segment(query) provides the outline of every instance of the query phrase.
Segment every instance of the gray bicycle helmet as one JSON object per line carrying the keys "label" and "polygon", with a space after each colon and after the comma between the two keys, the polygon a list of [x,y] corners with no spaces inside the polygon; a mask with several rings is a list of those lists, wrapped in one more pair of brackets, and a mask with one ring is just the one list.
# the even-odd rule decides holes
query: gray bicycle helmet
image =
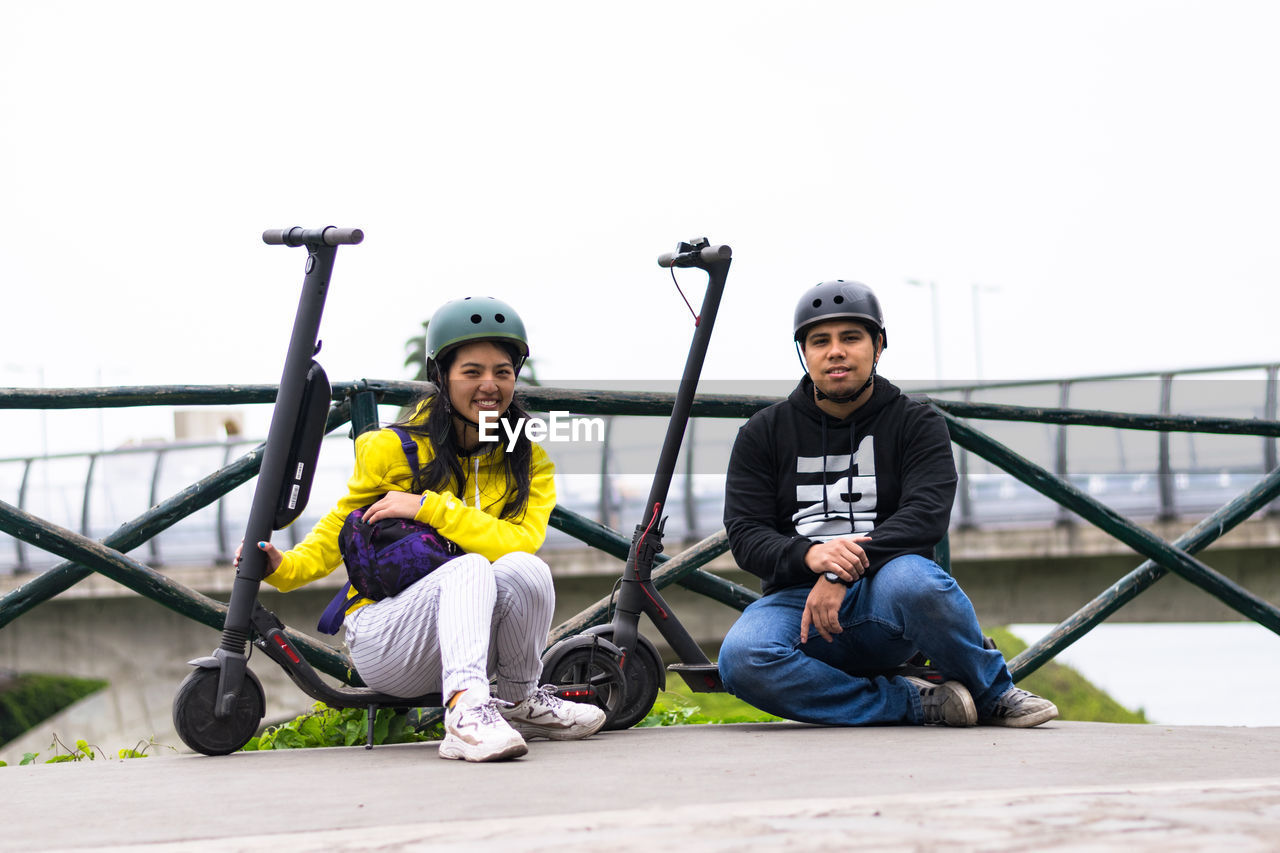
{"label": "gray bicycle helmet", "polygon": [[519,352],[519,362],[515,366],[517,372],[530,352],[522,319],[508,303],[492,297],[466,297],[445,303],[433,315],[427,326],[426,347],[429,366],[449,351],[464,343],[483,340],[506,341],[514,344]]}
{"label": "gray bicycle helmet", "polygon": [[854,281],[832,280],[820,283],[809,289],[801,298],[796,307],[794,317],[794,340],[800,344],[808,327],[819,322],[835,319],[849,319],[867,321],[881,334],[882,349],[887,347],[887,334],[879,301],[872,290],[866,285]]}

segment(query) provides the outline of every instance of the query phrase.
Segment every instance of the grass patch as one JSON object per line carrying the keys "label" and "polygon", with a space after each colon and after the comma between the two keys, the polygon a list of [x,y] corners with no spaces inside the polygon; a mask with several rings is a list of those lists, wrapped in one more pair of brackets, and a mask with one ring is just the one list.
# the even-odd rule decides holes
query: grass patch
{"label": "grass patch", "polygon": [[[1149,723],[1142,708],[1136,711],[1128,710],[1069,666],[1050,662],[1020,682],[1019,686],[1054,702],[1063,720],[1142,724]],[[673,674],[668,679],[667,690],[659,693],[653,709],[636,727],[646,727],[697,724],[717,724],[747,722],[775,722],[783,719],[762,711],[726,693],[693,693],[680,677]],[[1027,644],[1004,628],[986,629],[1008,661],[1026,648]]]}
{"label": "grass patch", "polygon": [[109,682],[102,680],[38,674],[0,676],[0,745],[7,743],[79,700],[106,687]]}
{"label": "grass patch", "polygon": [[[1077,671],[1065,665],[1050,662],[1019,682],[1018,686],[1052,701],[1059,708],[1061,720],[1149,724],[1143,709],[1132,711],[1119,704],[1104,691],[1092,684]],[[1027,644],[1004,628],[985,629],[1008,661],[1024,650]]]}
{"label": "grass patch", "polygon": [[672,674],[668,677],[667,690],[659,693],[653,709],[635,727],[648,727],[695,724],[719,724],[749,722],[767,722],[782,721],[782,718],[763,712],[727,693],[693,693],[679,676]]}

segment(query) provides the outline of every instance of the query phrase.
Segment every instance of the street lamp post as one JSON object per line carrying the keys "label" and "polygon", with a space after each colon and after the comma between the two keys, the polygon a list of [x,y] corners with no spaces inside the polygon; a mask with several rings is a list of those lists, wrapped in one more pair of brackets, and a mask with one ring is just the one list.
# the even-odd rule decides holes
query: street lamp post
{"label": "street lamp post", "polygon": [[933,342],[935,369],[935,380],[942,381],[942,360],[940,340],[940,312],[936,285],[935,281],[924,282],[919,280],[911,279],[906,282],[910,285],[929,288],[931,299]]}
{"label": "street lamp post", "polygon": [[995,286],[982,285],[978,283],[972,283],[972,301],[975,371],[975,379],[980,381],[983,377],[982,356],[981,352],[982,340],[980,325],[980,310],[979,305],[980,293],[985,292],[991,293],[998,292],[999,288]]}

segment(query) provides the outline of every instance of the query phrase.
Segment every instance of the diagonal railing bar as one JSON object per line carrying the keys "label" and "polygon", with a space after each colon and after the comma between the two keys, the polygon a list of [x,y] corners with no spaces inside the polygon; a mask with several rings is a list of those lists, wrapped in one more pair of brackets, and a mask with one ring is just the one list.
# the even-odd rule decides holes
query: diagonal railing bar
{"label": "diagonal railing bar", "polygon": [[1243,418],[1219,418],[1110,412],[1106,411],[1064,408],[1047,408],[941,400],[921,397],[936,407],[957,417],[1007,421],[1019,421],[1067,425],[1092,426],[1163,432],[1186,432],[1249,435],[1272,437],[1280,436],[1280,422]]}
{"label": "diagonal railing bar", "polygon": [[[656,588],[662,589],[727,551],[729,547],[726,533],[723,529],[692,546],[654,569],[651,577]],[[547,645],[552,645],[559,640],[608,621],[613,595],[602,598],[573,617],[552,629]],[[743,588],[748,595],[753,594]]]}
{"label": "diagonal railing bar", "polygon": [[[0,499],[0,530],[33,545],[91,569],[157,603],[217,630],[223,627],[227,609],[226,605],[187,587],[102,543],[34,516]],[[340,652],[305,635],[286,629],[289,638],[316,668],[340,679],[349,680],[353,665]]]}
{"label": "diagonal railing bar", "polygon": [[[1008,662],[1014,680],[1020,680],[1054,658],[1078,639],[1166,575],[1169,571],[1151,560],[1147,560]],[[1280,469],[1276,469],[1246,491],[1200,522],[1172,543],[1190,554],[1198,553],[1280,495]]]}
{"label": "diagonal railing bar", "polygon": [[[263,445],[259,445],[230,464],[184,489],[123,525],[102,540],[107,547],[125,553],[141,545],[182,519],[207,506],[255,476],[260,469]],[[71,587],[91,574],[92,570],[71,561],[52,568],[0,598],[0,629],[19,616]],[[326,432],[330,432],[349,422],[350,408],[346,402],[330,408],[326,424]]]}
{"label": "diagonal railing bar", "polygon": [[[724,548],[676,573],[671,582],[740,610],[759,597],[758,593],[705,570],[701,566],[723,553]],[[617,531],[559,505],[553,509],[550,519],[551,526],[590,546],[623,560],[627,558],[631,543]],[[675,558],[665,554],[655,556],[655,565],[666,563]]]}
{"label": "diagonal railing bar", "polygon": [[948,413],[938,410],[947,423],[953,441],[1004,470],[1032,488],[1072,511],[1149,559],[1185,578],[1252,620],[1280,634],[1280,610],[1193,557],[1126,519],[1108,507]]}

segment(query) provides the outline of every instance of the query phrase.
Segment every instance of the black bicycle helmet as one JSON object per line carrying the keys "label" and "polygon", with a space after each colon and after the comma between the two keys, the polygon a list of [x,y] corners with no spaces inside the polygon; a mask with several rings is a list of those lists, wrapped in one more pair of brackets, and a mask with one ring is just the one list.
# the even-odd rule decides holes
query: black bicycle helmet
{"label": "black bicycle helmet", "polygon": [[815,323],[835,319],[849,319],[867,321],[880,333],[882,348],[887,347],[887,334],[879,301],[872,290],[866,285],[854,281],[833,280],[820,283],[809,289],[798,302],[794,317],[794,341],[802,344],[805,331]]}

